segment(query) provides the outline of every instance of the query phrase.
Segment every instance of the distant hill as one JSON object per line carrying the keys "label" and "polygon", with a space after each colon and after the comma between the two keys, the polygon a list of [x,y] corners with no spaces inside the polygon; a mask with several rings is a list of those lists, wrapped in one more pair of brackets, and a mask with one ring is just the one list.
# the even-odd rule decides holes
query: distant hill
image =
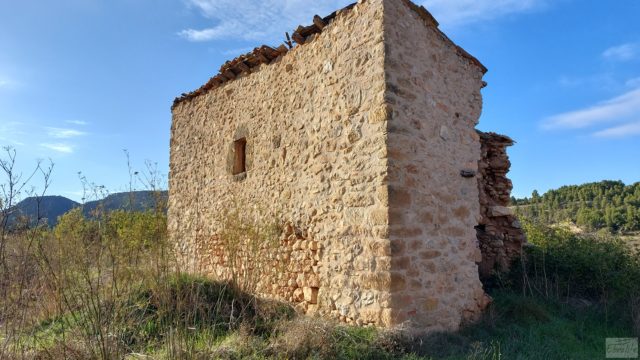
{"label": "distant hill", "polygon": [[602,229],[607,229],[611,232],[618,233],[624,233],[640,231],[640,182],[626,185],[621,181],[603,181],[581,185],[565,186],[558,189],[549,191],[540,196],[535,190],[530,198],[518,199],[512,198],[512,203],[519,214],[549,224],[564,222],[571,222],[583,229],[589,231],[596,231]]}
{"label": "distant hill", "polygon": [[42,221],[46,221],[49,226],[54,226],[57,221],[58,217],[81,205],[81,204],[62,196],[46,196],[39,199],[41,201],[34,197],[27,198],[16,205],[10,219],[10,223],[14,223],[19,218],[28,218],[32,224],[36,222],[39,217]]}
{"label": "distant hill", "polygon": [[117,193],[109,195],[101,200],[88,202],[84,204],[83,211],[87,216],[93,213],[96,209],[100,208],[106,211],[120,210],[141,211],[145,211],[154,208],[158,202],[167,204],[168,196],[168,192],[166,191],[157,192],[149,191],[137,191],[135,192]]}
{"label": "distant hill", "polygon": [[12,212],[10,219],[10,224],[15,224],[21,219],[29,219],[30,224],[35,224],[38,218],[47,223],[50,227],[54,227],[57,223],[58,217],[77,207],[82,207],[86,216],[91,216],[98,209],[106,211],[120,210],[143,211],[154,208],[158,202],[162,203],[166,203],[169,194],[165,191],[157,192],[149,191],[139,191],[128,193],[118,193],[109,195],[103,199],[85,203],[84,205],[62,196],[47,196],[40,198],[38,207],[38,199],[34,197],[27,198],[17,204]]}

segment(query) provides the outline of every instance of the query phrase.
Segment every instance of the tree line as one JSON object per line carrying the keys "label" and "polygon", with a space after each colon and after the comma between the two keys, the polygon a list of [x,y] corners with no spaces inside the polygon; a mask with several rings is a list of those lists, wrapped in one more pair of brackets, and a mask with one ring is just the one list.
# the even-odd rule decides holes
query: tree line
{"label": "tree line", "polygon": [[622,181],[602,181],[582,185],[564,186],[558,189],[549,191],[541,196],[535,189],[530,198],[518,199],[512,197],[511,201],[520,215],[549,224],[569,221],[586,230],[593,231],[605,229],[613,233],[640,231],[640,182],[629,185],[625,185]]}

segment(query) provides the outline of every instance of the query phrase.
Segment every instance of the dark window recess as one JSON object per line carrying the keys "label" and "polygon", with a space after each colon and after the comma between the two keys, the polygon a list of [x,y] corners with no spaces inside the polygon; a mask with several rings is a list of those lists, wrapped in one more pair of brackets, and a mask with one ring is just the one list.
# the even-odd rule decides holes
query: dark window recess
{"label": "dark window recess", "polygon": [[242,138],[234,141],[234,158],[233,175],[237,175],[246,172],[246,138]]}

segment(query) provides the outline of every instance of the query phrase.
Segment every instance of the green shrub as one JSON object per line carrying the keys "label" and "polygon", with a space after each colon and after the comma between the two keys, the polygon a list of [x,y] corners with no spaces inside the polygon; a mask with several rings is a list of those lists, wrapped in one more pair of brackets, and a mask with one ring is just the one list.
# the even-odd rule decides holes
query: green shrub
{"label": "green shrub", "polygon": [[552,228],[527,221],[522,222],[531,246],[526,246],[521,268],[515,267],[522,286],[531,291],[535,291],[546,296],[587,298],[599,301],[614,302],[633,298],[640,294],[640,262],[638,256],[620,239],[607,235],[580,235],[561,228]]}
{"label": "green shrub", "polygon": [[162,241],[166,235],[166,215],[154,211],[138,212],[134,212],[119,210],[108,213],[106,218],[107,220],[106,224],[109,234],[121,241],[124,241],[135,247],[142,246],[148,247],[154,242]]}
{"label": "green shrub", "polygon": [[511,272],[507,274],[498,274],[489,282],[497,285],[498,289],[506,290],[533,298],[541,298],[581,307],[591,307],[602,313],[605,324],[621,324],[640,335],[640,260],[638,253],[621,240],[608,234],[585,235],[572,233],[566,229],[546,226],[525,219],[522,221],[529,243],[525,248],[520,262],[513,265]]}

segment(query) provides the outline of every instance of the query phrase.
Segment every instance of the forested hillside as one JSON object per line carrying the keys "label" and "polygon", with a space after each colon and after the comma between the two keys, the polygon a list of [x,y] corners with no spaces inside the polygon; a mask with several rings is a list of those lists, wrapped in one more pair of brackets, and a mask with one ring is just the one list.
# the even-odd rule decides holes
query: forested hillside
{"label": "forested hillside", "polygon": [[108,195],[103,199],[87,202],[83,204],[78,203],[70,199],[60,196],[46,196],[39,199],[34,197],[30,197],[23,200],[9,211],[7,211],[9,228],[24,223],[35,224],[38,219],[44,219],[50,227],[55,227],[60,216],[77,207],[81,207],[84,214],[89,217],[92,217],[97,209],[108,211],[123,210],[141,212],[155,208],[159,204],[165,204],[168,199],[168,191],[135,191],[127,193],[117,193]]}
{"label": "forested hillside", "polygon": [[602,229],[607,229],[613,233],[640,231],[640,182],[626,186],[622,181],[601,181],[601,182],[570,186],[565,186],[558,189],[549,191],[541,196],[535,190],[531,198],[519,199],[512,198],[512,204],[516,207],[516,211],[520,214],[549,224],[570,221],[582,228],[589,231],[594,231]]}

